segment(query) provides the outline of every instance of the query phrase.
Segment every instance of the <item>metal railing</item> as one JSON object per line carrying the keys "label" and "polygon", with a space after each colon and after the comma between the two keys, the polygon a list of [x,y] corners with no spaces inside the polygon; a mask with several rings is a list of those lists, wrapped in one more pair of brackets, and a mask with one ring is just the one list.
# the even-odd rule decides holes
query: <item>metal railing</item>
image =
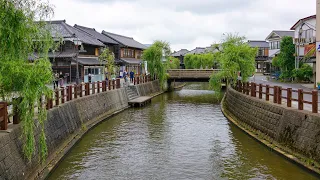
{"label": "metal railing", "polygon": [[238,81],[234,89],[247,95],[251,95],[251,97],[257,97],[257,93],[259,99],[263,99],[263,94],[265,97],[265,101],[270,101],[270,96],[273,96],[273,103],[275,103],[281,105],[283,101],[286,102],[287,107],[292,107],[292,102],[297,102],[298,104],[298,110],[304,110],[304,104],[310,104],[312,113],[318,113],[318,92],[317,90],[309,91],[305,91],[302,89],[283,88],[280,86],[273,86],[262,84],[257,84],[253,82],[249,83],[250,82],[243,83],[239,81]]}

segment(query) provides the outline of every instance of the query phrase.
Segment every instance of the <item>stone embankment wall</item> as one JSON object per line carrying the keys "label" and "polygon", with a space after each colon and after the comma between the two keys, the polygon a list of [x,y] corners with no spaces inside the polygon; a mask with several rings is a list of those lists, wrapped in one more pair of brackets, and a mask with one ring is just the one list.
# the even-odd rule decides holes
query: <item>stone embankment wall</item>
{"label": "stone embankment wall", "polygon": [[231,118],[241,126],[257,135],[259,132],[266,136],[259,136],[262,141],[266,140],[273,145],[269,147],[275,147],[281,149],[280,151],[290,154],[289,157],[293,155],[292,159],[319,173],[319,167],[317,162],[320,162],[320,118],[319,114],[315,114],[305,111],[301,111],[274,104],[242,94],[229,87],[222,103],[223,110],[227,117]]}
{"label": "stone embankment wall", "polygon": [[[31,162],[25,159],[22,153],[21,128],[19,124],[15,126],[10,133],[0,133],[0,180],[5,179],[31,179],[36,178],[43,179],[48,173],[68,151],[89,129],[113,114],[123,110],[128,107],[128,99],[125,88],[109,91],[77,99],[61,105],[48,111],[48,116],[45,124],[46,138],[49,156],[46,162],[42,163],[38,159],[38,151]],[[137,85],[137,88],[142,95],[147,95],[151,93],[155,93],[160,91],[158,80],[153,82]],[[36,142],[38,145],[39,127],[36,127]]]}

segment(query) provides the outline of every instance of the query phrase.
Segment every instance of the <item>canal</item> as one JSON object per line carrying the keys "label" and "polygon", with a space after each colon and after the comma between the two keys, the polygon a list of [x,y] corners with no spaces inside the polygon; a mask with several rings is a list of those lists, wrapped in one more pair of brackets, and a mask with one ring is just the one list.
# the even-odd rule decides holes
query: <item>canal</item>
{"label": "canal", "polygon": [[151,104],[146,107],[126,110],[102,123],[88,133],[83,138],[70,152],[54,171],[48,179],[81,179],[85,180],[98,179],[172,179],[297,179],[309,180],[318,178],[308,172],[278,155],[254,140],[228,121],[221,112],[219,103],[214,103],[214,95],[212,91],[208,91],[207,83],[193,83],[186,86],[182,90],[164,94],[153,99]]}

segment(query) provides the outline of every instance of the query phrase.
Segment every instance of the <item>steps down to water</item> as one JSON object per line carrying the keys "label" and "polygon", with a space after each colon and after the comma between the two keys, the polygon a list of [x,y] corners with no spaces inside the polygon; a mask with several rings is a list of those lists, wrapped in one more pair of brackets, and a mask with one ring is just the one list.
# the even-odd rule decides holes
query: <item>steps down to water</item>
{"label": "steps down to water", "polygon": [[137,90],[135,86],[128,86],[127,88],[126,86],[126,91],[128,98],[129,101],[131,101],[131,100],[139,98],[139,96]]}

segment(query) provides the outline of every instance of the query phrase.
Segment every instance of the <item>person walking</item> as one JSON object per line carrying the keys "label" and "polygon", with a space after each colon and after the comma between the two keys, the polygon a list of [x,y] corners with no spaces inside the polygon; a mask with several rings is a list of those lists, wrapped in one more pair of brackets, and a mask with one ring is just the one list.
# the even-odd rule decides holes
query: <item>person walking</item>
{"label": "person walking", "polygon": [[131,69],[130,74],[130,82],[133,83],[134,79],[134,73]]}
{"label": "person walking", "polygon": [[56,71],[54,75],[54,89],[58,88],[59,80],[59,75]]}
{"label": "person walking", "polygon": [[61,87],[65,86],[64,85],[64,76],[60,70],[59,78],[60,86]]}
{"label": "person walking", "polygon": [[123,76],[125,83],[127,82],[127,73],[128,72],[124,71]]}

